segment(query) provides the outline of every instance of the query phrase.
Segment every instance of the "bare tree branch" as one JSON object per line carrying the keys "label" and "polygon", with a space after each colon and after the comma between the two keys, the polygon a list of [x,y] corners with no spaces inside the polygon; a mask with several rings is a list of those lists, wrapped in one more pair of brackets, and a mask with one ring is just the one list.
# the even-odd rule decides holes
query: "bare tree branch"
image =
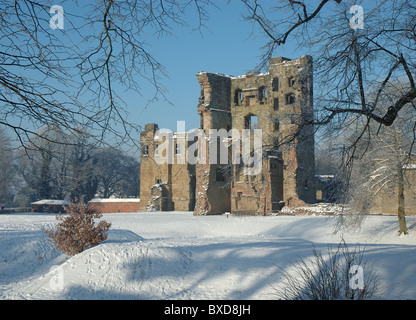
{"label": "bare tree branch", "polygon": [[[416,71],[416,63],[413,49],[416,44],[414,33],[416,22],[414,16],[406,13],[414,11],[414,6],[405,0],[377,1],[366,11],[364,17],[365,25],[364,29],[351,30],[348,14],[351,6],[356,4],[352,1],[320,1],[316,3],[299,0],[282,0],[279,6],[268,9],[256,0],[240,0],[246,5],[247,13],[246,18],[254,23],[270,40],[265,48],[264,58],[260,66],[273,54],[277,47],[285,45],[291,39],[307,49],[315,49],[315,73],[319,83],[318,88],[327,90],[322,92],[323,99],[316,98],[317,113],[323,115],[312,123],[319,125],[326,125],[339,116],[360,115],[375,121],[381,125],[391,126],[401,110],[416,98],[414,75]],[[385,91],[387,83],[402,76],[406,76],[410,89],[395,100],[386,111],[379,104],[379,97]],[[367,100],[369,89],[373,90],[376,86],[378,93],[373,100]],[[358,100],[361,108],[354,108]],[[384,71],[385,76],[383,80],[379,80]],[[333,103],[327,104],[330,99]]]}
{"label": "bare tree branch", "polygon": [[57,125],[73,133],[88,133],[99,143],[108,143],[113,140],[135,143],[140,126],[128,121],[127,112],[120,88],[143,96],[147,99],[141,107],[146,108],[149,104],[160,99],[167,101],[164,80],[168,77],[165,68],[149,50],[149,45],[146,41],[152,33],[162,36],[174,33],[174,27],[178,25],[187,25],[184,11],[191,7],[195,9],[199,23],[197,28],[204,28],[208,18],[207,6],[214,5],[210,0],[177,1],[173,0],[129,1],[125,0],[81,1],[61,1],[65,22],[64,29],[53,30],[49,27],[51,0],[39,2],[32,0],[9,1],[0,0],[0,121],[14,131],[19,142],[26,140],[43,126]]}

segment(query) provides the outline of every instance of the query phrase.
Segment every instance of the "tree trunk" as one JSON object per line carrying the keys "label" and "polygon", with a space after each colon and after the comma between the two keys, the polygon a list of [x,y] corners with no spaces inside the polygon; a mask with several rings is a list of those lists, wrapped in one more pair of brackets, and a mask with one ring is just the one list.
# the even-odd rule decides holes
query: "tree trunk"
{"label": "tree trunk", "polygon": [[399,228],[399,232],[398,230],[399,235],[404,234],[408,234],[405,217],[405,209],[404,204],[405,206],[404,185],[404,176],[403,169],[401,163],[399,163],[398,166],[398,212]]}

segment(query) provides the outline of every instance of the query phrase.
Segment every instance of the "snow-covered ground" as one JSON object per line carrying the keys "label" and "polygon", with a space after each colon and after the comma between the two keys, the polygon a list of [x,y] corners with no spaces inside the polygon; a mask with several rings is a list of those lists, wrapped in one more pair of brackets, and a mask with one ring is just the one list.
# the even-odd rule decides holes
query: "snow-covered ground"
{"label": "snow-covered ground", "polygon": [[329,243],[336,247],[342,238],[353,247],[358,243],[365,245],[364,261],[372,265],[380,277],[382,287],[377,299],[416,299],[416,216],[406,217],[410,234],[405,236],[397,236],[398,222],[395,216],[369,216],[359,230],[334,234],[334,218],[325,216],[278,216],[258,217],[194,216],[189,212],[130,213],[104,214],[104,219],[112,223],[108,240],[73,257],[69,257],[54,249],[41,228],[56,225],[55,215],[39,214],[20,214],[0,215],[0,299],[268,299],[278,299],[276,292],[281,268],[287,268],[301,257],[311,256],[313,245],[325,253]]}

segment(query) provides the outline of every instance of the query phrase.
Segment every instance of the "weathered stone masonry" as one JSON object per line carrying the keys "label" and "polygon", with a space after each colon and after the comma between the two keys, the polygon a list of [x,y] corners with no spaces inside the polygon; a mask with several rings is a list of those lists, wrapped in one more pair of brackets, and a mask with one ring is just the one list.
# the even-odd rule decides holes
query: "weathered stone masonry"
{"label": "weathered stone masonry", "polygon": [[[157,210],[193,210],[196,215],[230,213],[263,215],[279,210],[285,205],[293,207],[315,202],[314,163],[314,127],[308,124],[313,118],[313,91],[312,58],[306,55],[298,59],[292,60],[280,57],[270,59],[268,72],[261,74],[250,72],[245,75],[236,77],[213,73],[199,72],[197,76],[201,89],[198,107],[200,118],[200,127],[208,135],[210,129],[262,129],[263,144],[262,149],[262,171],[254,176],[243,175],[242,164],[194,164],[156,164],[152,157],[156,143],[154,139],[158,125],[148,124],[141,136],[142,151],[141,176],[141,203]],[[207,159],[209,158],[210,146],[206,143]]]}
{"label": "weathered stone masonry", "polygon": [[[140,176],[141,180],[140,193],[141,205],[143,210],[170,211],[176,210],[179,211],[193,211],[195,204],[195,166],[184,163],[177,163],[178,161],[172,164],[158,164],[155,160],[155,155],[156,145],[161,143],[157,139],[156,135],[159,128],[154,123],[145,125],[145,129],[141,134],[141,161]],[[186,150],[178,150],[173,151],[178,151],[183,155]],[[175,157],[180,156],[175,153]]]}

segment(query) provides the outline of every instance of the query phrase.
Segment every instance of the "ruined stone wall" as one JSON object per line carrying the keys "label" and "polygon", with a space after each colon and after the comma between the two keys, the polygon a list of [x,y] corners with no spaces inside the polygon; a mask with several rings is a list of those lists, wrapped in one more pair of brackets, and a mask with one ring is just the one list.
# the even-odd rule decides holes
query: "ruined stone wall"
{"label": "ruined stone wall", "polygon": [[155,147],[154,136],[159,127],[155,124],[151,123],[145,125],[145,130],[141,132],[140,140],[141,142],[141,155],[140,178],[141,182],[140,187],[140,196],[142,209],[145,210],[147,205],[152,197],[152,186],[156,183],[157,179],[162,179],[162,174],[161,169],[156,164],[154,160],[154,151]]}
{"label": "ruined stone wall", "polygon": [[[201,93],[197,109],[200,116],[200,127],[209,139],[210,129],[238,130],[241,134],[243,129],[262,129],[262,169],[257,175],[248,176],[243,174],[244,164],[219,163],[219,145],[225,140],[221,138],[213,142],[205,141],[206,163],[189,164],[180,162],[168,165],[156,165],[151,159],[154,154],[154,144],[155,125],[148,125],[142,135],[142,145],[148,143],[148,156],[142,156],[141,175],[141,189],[142,207],[151,199],[151,188],[157,182],[162,183],[166,200],[165,204],[159,203],[163,210],[183,210],[195,206],[194,214],[217,214],[228,212],[243,214],[265,214],[279,210],[284,205],[297,206],[315,202],[314,129],[309,123],[313,118],[313,92],[312,57],[304,56],[298,59],[274,58],[269,60],[269,71],[261,74],[252,72],[236,77],[213,73],[201,72],[196,75],[201,88]],[[212,142],[217,148],[217,163],[209,163],[210,153],[214,155]]]}
{"label": "ruined stone wall", "polygon": [[[244,129],[262,129],[263,149],[271,149],[274,147],[277,137],[277,127],[274,126],[277,119],[277,113],[273,110],[271,91],[271,79],[269,73],[261,74],[249,72],[246,75],[232,78],[231,93],[230,93],[233,98],[231,103],[232,117],[232,128],[238,130],[241,134]],[[268,158],[264,157],[265,153],[263,153],[263,160],[261,173],[254,175],[245,175],[243,171],[245,163],[234,165],[234,176],[231,193],[232,200],[231,205],[231,212],[235,214],[254,214],[261,215],[271,211],[271,200],[272,196],[271,179],[271,173]],[[254,151],[254,145],[252,142],[250,150]]]}
{"label": "ruined stone wall", "polygon": [[[379,214],[392,214],[396,215],[398,212],[398,189],[397,183],[392,183],[390,184],[385,184],[383,187],[378,193],[372,200],[370,209],[370,213]],[[416,214],[416,165],[410,165],[410,167],[404,169],[404,186],[405,208],[405,215],[412,215]]]}
{"label": "ruined stone wall", "polygon": [[181,211],[193,211],[195,206],[195,189],[196,187],[195,166],[186,164],[173,164],[172,167],[172,176],[171,180],[172,198],[171,197],[172,205],[172,210]]}
{"label": "ruined stone wall", "polygon": [[307,56],[292,60],[280,57],[271,59],[269,63],[269,72],[261,74],[251,73],[241,76],[232,78],[231,94],[233,98],[231,103],[232,117],[232,128],[240,130],[251,128],[253,119],[257,120],[256,128],[262,129],[263,138],[264,160],[262,173],[254,177],[242,177],[238,173],[238,167],[234,170],[236,177],[232,191],[232,211],[241,211],[243,207],[247,211],[255,211],[257,215],[265,211],[278,210],[283,202],[290,206],[296,206],[314,202],[315,198],[314,169],[314,137],[313,126],[307,125],[313,118],[312,58]]}
{"label": "ruined stone wall", "polygon": [[287,206],[298,206],[307,203],[311,203],[315,201],[315,174],[314,151],[314,129],[312,125],[307,124],[313,120],[313,85],[312,58],[309,56],[302,56],[301,58],[293,60],[282,58],[274,58],[269,61],[269,67],[271,78],[279,78],[279,83],[278,90],[273,91],[273,98],[279,98],[279,109],[278,113],[279,123],[279,147],[282,151],[284,188],[284,201]]}
{"label": "ruined stone wall", "polygon": [[[230,180],[224,171],[225,165],[221,165],[217,156],[216,164],[210,163],[210,145],[208,140],[205,147],[206,149],[206,164],[201,164],[197,163],[195,168],[196,174],[196,202],[194,214],[198,215],[213,214],[218,214],[230,211]],[[229,77],[223,75],[203,72],[199,72],[197,78],[201,87],[201,96],[199,100],[198,111],[201,118],[201,128],[209,138],[209,129],[224,129],[228,131],[231,127],[230,96],[230,86],[231,82]],[[221,141],[218,140],[217,145],[218,152]]]}
{"label": "ruined stone wall", "polygon": [[[170,152],[172,152],[172,163],[167,162],[160,164],[156,162],[155,148],[160,145],[166,140],[157,138],[158,128],[157,124],[147,124],[144,131],[141,134],[141,159],[140,176],[141,180],[140,187],[140,193],[141,205],[143,210],[170,211],[174,210],[179,211],[190,211],[194,210],[195,200],[195,166],[189,165],[186,156],[188,145],[185,134],[182,138],[177,135],[172,136],[172,142]],[[166,157],[166,149],[161,156]]]}

